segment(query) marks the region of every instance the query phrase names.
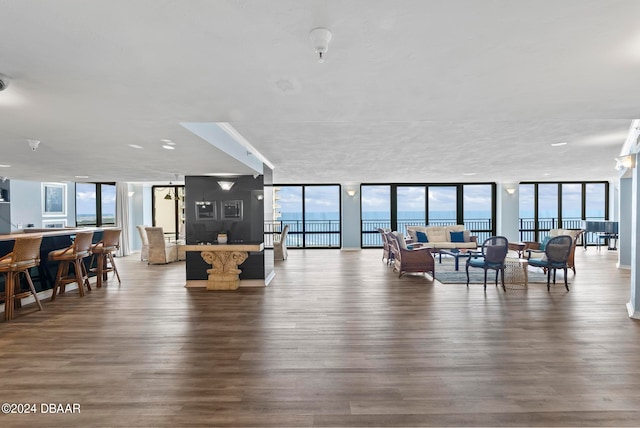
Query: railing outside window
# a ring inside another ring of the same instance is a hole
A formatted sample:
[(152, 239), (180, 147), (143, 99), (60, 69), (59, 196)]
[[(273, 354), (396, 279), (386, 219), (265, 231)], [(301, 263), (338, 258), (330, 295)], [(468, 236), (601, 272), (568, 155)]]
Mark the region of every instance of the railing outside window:
[(286, 243), (287, 247), (293, 248), (297, 247), (332, 248), (340, 248), (340, 220), (308, 220), (304, 222), (301, 220), (281, 220), (283, 221), (265, 222), (264, 227), (264, 243), (267, 248), (273, 247), (273, 236), (281, 234), (284, 225), (289, 225), (289, 230), (287, 236)]

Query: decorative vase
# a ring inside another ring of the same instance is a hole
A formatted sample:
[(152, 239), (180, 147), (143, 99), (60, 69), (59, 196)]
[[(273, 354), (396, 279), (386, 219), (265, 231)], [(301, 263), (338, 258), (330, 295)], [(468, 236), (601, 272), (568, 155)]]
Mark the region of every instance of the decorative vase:
[(217, 237), (218, 244), (226, 244), (227, 242), (227, 234), (225, 233), (219, 233)]

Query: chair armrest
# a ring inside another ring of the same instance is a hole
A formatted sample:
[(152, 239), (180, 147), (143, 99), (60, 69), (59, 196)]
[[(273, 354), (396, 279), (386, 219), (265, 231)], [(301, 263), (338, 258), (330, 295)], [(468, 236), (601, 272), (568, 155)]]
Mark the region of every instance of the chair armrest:
[(412, 250), (407, 250), (401, 249), (400, 251), (402, 260), (406, 262), (427, 261), (434, 261), (433, 257), (429, 248), (420, 248)]
[(540, 250), (540, 243), (538, 242), (529, 241), (525, 241), (525, 250), (530, 250), (528, 249), (536, 250)]
[[(524, 255), (523, 253), (524, 258), (529, 259), (531, 258), (532, 253), (539, 254), (545, 254), (545, 252), (544, 250), (534, 249), (529, 248), (524, 251), (528, 254)], [(538, 246), (539, 248), (539, 245)]]

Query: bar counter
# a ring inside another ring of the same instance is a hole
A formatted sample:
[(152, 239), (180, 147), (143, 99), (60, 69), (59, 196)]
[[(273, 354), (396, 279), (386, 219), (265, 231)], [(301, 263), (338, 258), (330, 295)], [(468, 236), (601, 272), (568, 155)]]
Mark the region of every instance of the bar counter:
[[(53, 288), (53, 284), (57, 270), (58, 262), (49, 262), (48, 257), (50, 252), (54, 250), (65, 248), (71, 245), (76, 232), (81, 231), (94, 231), (93, 242), (95, 243), (101, 240), (104, 228), (90, 227), (77, 227), (79, 228), (49, 229), (23, 229), (24, 233), (16, 233), (0, 235), (0, 257), (4, 256), (12, 251), (15, 240), (23, 236), (38, 234), (43, 236), (40, 252), (40, 264), (38, 267), (38, 276), (31, 275), (37, 292)], [(0, 276), (0, 280), (2, 291), (4, 293), (4, 283), (3, 276)]]

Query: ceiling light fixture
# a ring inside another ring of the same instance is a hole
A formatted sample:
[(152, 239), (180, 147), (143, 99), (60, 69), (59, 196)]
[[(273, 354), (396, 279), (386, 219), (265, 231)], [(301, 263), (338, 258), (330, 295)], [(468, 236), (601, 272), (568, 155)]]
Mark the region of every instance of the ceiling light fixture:
[(218, 181), (218, 183), (222, 189), (222, 190), (227, 191), (228, 191), (232, 188), (235, 183), (236, 182), (228, 181)]
[(142, 146), (135, 144), (129, 144), (128, 146), (132, 148), (139, 149), (143, 149), (143, 146)]
[(174, 150), (175, 148), (175, 147), (170, 145), (164, 144), (166, 145), (162, 145), (162, 148), (169, 150)]
[(623, 156), (615, 158), (616, 162), (616, 169), (620, 171), (620, 170), (625, 169), (630, 169), (635, 168), (636, 164), (634, 155), (625, 155), (627, 156)]
[(319, 27), (314, 29), (310, 32), (309, 36), (312, 41), (315, 51), (318, 55), (319, 61), (318, 59), (319, 64), (324, 62), (324, 56), (328, 49), (328, 45), (332, 37), (332, 33), (326, 28)]
[(556, 143), (552, 143), (551, 146), (555, 147), (567, 145), (569, 143), (565, 142), (558, 142)]
[(12, 166), (10, 165), (4, 164), (0, 164), (0, 168), (9, 168)]

